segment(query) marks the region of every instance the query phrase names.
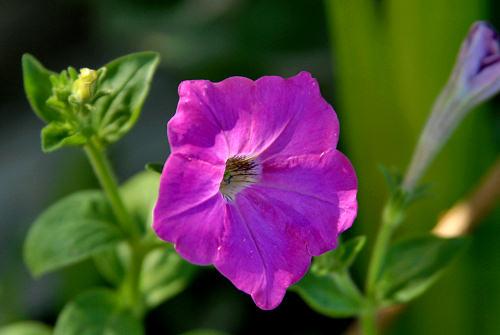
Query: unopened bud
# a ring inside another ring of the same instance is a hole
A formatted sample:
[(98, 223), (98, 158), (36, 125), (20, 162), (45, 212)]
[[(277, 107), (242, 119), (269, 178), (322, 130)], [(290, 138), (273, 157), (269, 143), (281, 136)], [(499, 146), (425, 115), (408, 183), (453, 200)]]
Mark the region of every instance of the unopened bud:
[(83, 102), (89, 100), (93, 96), (94, 92), (94, 87), (98, 76), (96, 71), (86, 68), (82, 68), (78, 77), (78, 79), (74, 81), (72, 88), (72, 94), (78, 101)]
[(461, 121), (470, 110), (499, 92), (500, 88), (500, 50), (498, 34), (490, 24), (486, 22), (479, 21), (474, 23), (462, 45), (452, 73), (445, 87), (434, 104), (431, 114), (421, 135), (411, 162), (403, 182), (403, 187), (408, 190), (414, 189), (420, 178), (432, 161)]

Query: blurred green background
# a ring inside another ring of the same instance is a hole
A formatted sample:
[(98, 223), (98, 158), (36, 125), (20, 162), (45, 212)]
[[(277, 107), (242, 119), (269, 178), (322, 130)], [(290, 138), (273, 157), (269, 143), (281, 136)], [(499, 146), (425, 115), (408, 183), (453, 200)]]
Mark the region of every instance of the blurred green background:
[[(121, 181), (142, 170), (145, 163), (165, 160), (169, 153), (165, 124), (176, 110), (178, 82), (187, 79), (207, 79), (218, 81), (235, 74), (255, 79), (264, 75), (292, 76), (304, 69), (318, 79), (323, 95), (335, 108), (341, 123), (340, 145), (355, 167), (359, 181), (359, 215), (348, 235), (366, 234), (373, 241), (382, 204), (388, 193), (377, 164), (405, 169), (434, 99), (448, 77), (461, 42), (474, 20), (488, 20), (500, 28), (500, 5), (493, 0), (331, 0), (324, 1), (288, 0), (94, 0), (24, 1), (2, 0), (0, 4), (0, 111), (2, 118), (0, 126), (0, 218), (0, 325), (23, 319), (34, 319), (53, 323), (63, 304), (84, 288), (102, 284), (91, 262), (85, 262), (35, 280), (30, 277), (22, 261), (22, 243), (28, 227), (40, 212), (55, 200), (76, 190), (98, 187), (82, 151), (71, 147), (48, 155), (41, 154), (39, 132), (43, 125), (31, 111), (23, 93), (20, 59), (24, 52), (32, 53), (50, 69), (58, 71), (68, 66), (96, 68), (110, 60), (130, 52), (145, 50), (160, 51), (162, 60), (139, 122), (123, 140), (110, 148), (110, 155)], [(500, 249), (498, 245), (500, 209), (495, 210), (474, 233), (469, 249), (438, 284), (411, 305), (389, 329), (390, 334), (498, 334), (500, 309)], [(199, 274), (188, 290), (159, 307), (146, 319), (148, 334), (174, 334), (200, 327), (217, 329), (236, 334), (272, 333), (313, 334), (334, 334), (342, 332), (352, 320), (333, 320), (314, 313), (293, 293), (289, 291), (280, 307), (270, 312), (259, 311), (248, 296), (238, 291), (218, 273), (207, 268)], [(401, 236), (430, 229), (441, 213), (464, 195), (494, 161), (500, 150), (500, 100), (496, 99), (468, 116), (425, 176), (424, 181), (434, 182), (435, 199), (424, 199), (412, 208), (408, 220), (396, 234)], [(358, 279), (363, 277), (370, 243), (354, 269)]]

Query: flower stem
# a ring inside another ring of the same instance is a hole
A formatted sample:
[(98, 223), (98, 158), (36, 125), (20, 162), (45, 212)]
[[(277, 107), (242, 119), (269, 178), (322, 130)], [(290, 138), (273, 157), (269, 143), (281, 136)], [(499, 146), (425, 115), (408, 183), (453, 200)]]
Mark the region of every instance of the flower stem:
[(144, 257), (147, 252), (143, 247), (139, 238), (141, 234), (139, 227), (132, 219), (128, 212), (120, 195), (117, 183), (109, 163), (101, 147), (98, 142), (91, 139), (84, 147), (96, 175), (109, 200), (114, 213), (119, 224), (123, 231), (127, 234), (130, 251), (130, 258), (129, 267), (125, 276), (121, 289), (124, 304), (138, 317), (143, 317), (145, 310), (144, 303), (141, 296), (139, 287), (140, 283), (140, 274)]
[(375, 243), (369, 264), (366, 285), (366, 293), (369, 304), (360, 316), (360, 319), (364, 334), (377, 334), (375, 318), (377, 313), (377, 307), (379, 302), (376, 290), (376, 282), (382, 265), (385, 259), (393, 231), (402, 221), (406, 212), (406, 200), (404, 194), (396, 193), (390, 197), (384, 208), (380, 227), (376, 237)]
[(375, 285), (380, 269), (385, 258), (392, 234), (394, 230), (403, 220), (405, 216), (407, 204), (406, 199), (406, 194), (397, 192), (390, 197), (383, 210), (381, 223), (375, 242), (369, 265), (366, 286), (366, 292), (369, 298), (374, 302), (376, 301), (375, 289)]
[(140, 275), (145, 253), (139, 244), (132, 242), (129, 243), (130, 249), (130, 263), (122, 288), (123, 296), (125, 304), (132, 312), (136, 317), (140, 318), (144, 315), (145, 309), (144, 302), (141, 296), (139, 287), (140, 285)]
[(376, 310), (372, 308), (368, 308), (360, 314), (360, 319), (362, 334), (367, 335), (376, 335), (377, 333), (376, 316)]
[(119, 224), (126, 234), (133, 239), (136, 239), (140, 234), (139, 227), (131, 218), (127, 211), (119, 192), (117, 183), (113, 173), (100, 145), (91, 138), (84, 148), (90, 161), (96, 175), (109, 200), (114, 213)]
[(377, 235), (374, 247), (372, 252), (368, 270), (366, 285), (366, 292), (369, 298), (372, 299), (376, 298), (375, 295), (375, 285), (379, 271), (385, 257), (388, 247), (392, 233), (391, 225), (387, 223), (382, 222)]

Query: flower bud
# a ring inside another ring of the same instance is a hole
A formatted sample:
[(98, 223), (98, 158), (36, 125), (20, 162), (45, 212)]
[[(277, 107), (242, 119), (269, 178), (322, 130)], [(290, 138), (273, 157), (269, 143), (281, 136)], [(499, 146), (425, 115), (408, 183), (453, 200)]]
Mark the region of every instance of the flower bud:
[(93, 96), (94, 92), (94, 87), (98, 76), (96, 71), (86, 68), (82, 68), (78, 77), (78, 79), (74, 81), (72, 88), (72, 94), (78, 101), (83, 102), (89, 100)]
[(411, 162), (403, 182), (403, 188), (410, 190), (416, 186), (420, 178), (456, 127), (470, 110), (493, 96), (500, 90), (500, 52), (498, 32), (487, 22), (480, 21), (473, 24), (468, 35), (462, 44), (455, 66), (447, 84), (434, 104), (431, 114), (421, 135)]

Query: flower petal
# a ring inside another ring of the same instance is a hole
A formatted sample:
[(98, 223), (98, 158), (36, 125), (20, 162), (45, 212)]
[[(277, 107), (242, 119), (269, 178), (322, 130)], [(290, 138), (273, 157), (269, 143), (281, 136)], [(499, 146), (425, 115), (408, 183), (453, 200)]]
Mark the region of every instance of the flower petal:
[[(262, 176), (257, 186), (268, 188), (267, 193), (269, 197), (269, 201), (276, 205), (281, 206), (279, 199), (285, 199), (292, 211), (299, 213), (310, 222), (309, 226), (310, 234), (305, 234), (309, 250), (313, 256), (318, 255), (332, 249), (336, 246), (337, 235), (351, 226), (356, 216), (357, 210), (356, 194), (357, 190), (357, 181), (353, 167), (345, 156), (337, 150), (332, 150), (319, 155), (304, 155), (286, 158), (279, 156), (262, 164)], [(299, 226), (304, 220), (297, 215)]]
[(219, 191), (219, 184), (224, 171), (224, 165), (214, 165), (177, 153), (170, 156), (165, 165), (160, 184), (159, 197), (154, 210), (153, 228), (158, 236), (164, 240), (174, 243), (179, 254), (191, 262), (202, 265), (211, 264), (214, 260), (222, 233), (225, 211), (225, 203)]
[(306, 272), (311, 259), (303, 242), (288, 230), (287, 220), (280, 212), (276, 212), (271, 204), (256, 202), (245, 197), (238, 197), (236, 203), (227, 203), (227, 211), (228, 215), (225, 224), (224, 234), (218, 256), (214, 263), (215, 267), (239, 289), (251, 295), (257, 306), (263, 309), (272, 309), (278, 306), (284, 297), (287, 287), (298, 281)]
[(203, 111), (207, 114), (206, 119), (215, 119), (213, 123), (218, 125), (226, 138), (229, 148), (229, 157), (237, 155), (250, 156), (256, 156), (264, 152), (263, 157), (269, 157), (278, 153), (286, 154), (309, 153), (319, 153), (336, 146), (338, 138), (338, 121), (334, 110), (321, 96), (317, 82), (306, 72), (301, 72), (297, 76), (287, 79), (275, 76), (262, 77), (256, 81), (241, 77), (232, 77), (216, 84), (205, 80), (186, 81), (181, 84), (180, 92), (194, 92), (190, 101), (194, 105), (203, 105)]
[(196, 92), (190, 89), (190, 82), (182, 82), (179, 87), (179, 94), (180, 98), (176, 113), (172, 119), (168, 122), (168, 135), (172, 153), (180, 153), (216, 164), (223, 164), (228, 157), (228, 151), (227, 142), (221, 129), (208, 107), (199, 100)]

